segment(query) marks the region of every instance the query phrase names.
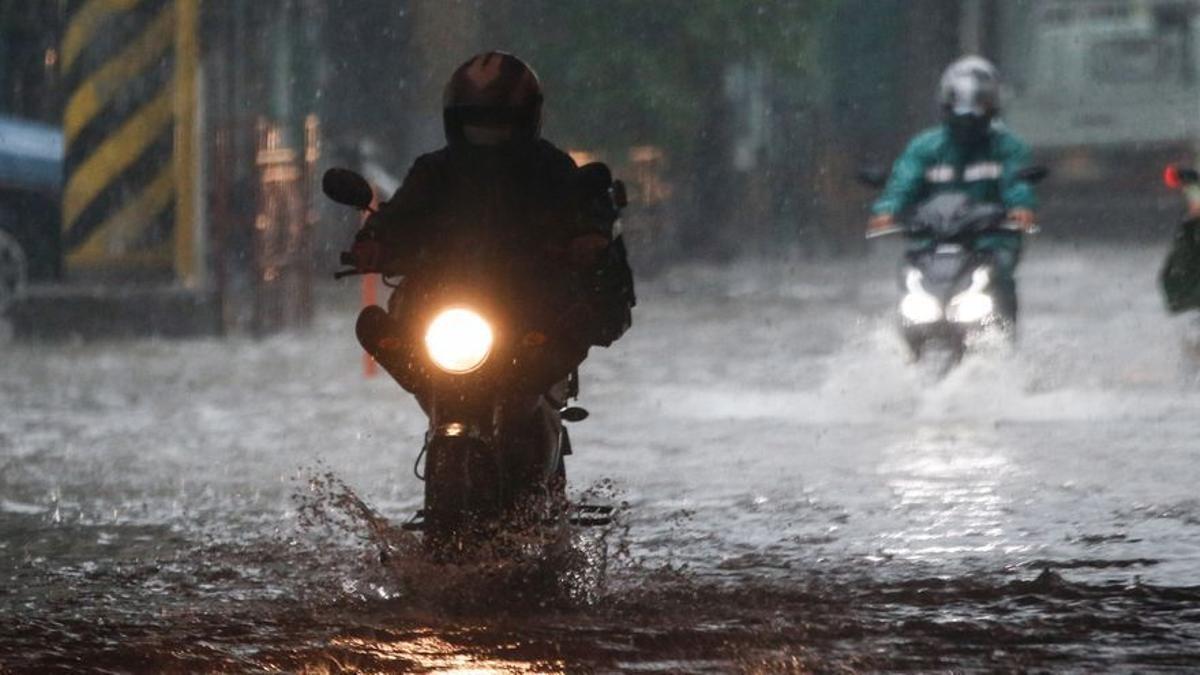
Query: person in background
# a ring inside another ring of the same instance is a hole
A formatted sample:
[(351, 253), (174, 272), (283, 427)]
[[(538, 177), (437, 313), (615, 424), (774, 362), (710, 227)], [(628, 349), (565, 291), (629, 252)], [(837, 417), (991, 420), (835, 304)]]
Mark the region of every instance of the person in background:
[[(943, 119), (941, 124), (918, 134), (895, 162), (886, 187), (873, 206), (867, 235), (893, 230), (898, 216), (917, 203), (941, 191), (963, 191), (979, 202), (1000, 204), (1007, 209), (1009, 218), (1027, 232), (1035, 227), (1035, 197), (1031, 184), (1017, 177), (1017, 172), (1029, 164), (1030, 154), (1027, 145), (998, 120), (999, 81), (996, 69), (989, 61), (977, 56), (966, 56), (949, 65), (941, 76), (938, 97)], [(989, 232), (976, 239), (976, 249), (994, 255), (998, 282), (1015, 295), (1014, 273), (1020, 256), (1022, 241), (1021, 232)], [(932, 244), (931, 240), (917, 237), (910, 240), (910, 246), (917, 251)]]

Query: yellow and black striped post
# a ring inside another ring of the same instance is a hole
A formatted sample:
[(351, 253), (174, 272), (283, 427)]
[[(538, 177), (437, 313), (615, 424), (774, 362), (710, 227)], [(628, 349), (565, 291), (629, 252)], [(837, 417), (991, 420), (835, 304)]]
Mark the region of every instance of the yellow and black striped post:
[(65, 153), (65, 184), (62, 208), (63, 245), (68, 273), (103, 272), (110, 275), (171, 277), (188, 285), (197, 282), (199, 272), (195, 230), (197, 159), (195, 145), (198, 0), (69, 0), (67, 26), (61, 42), (61, 65), (67, 92), (63, 121)]

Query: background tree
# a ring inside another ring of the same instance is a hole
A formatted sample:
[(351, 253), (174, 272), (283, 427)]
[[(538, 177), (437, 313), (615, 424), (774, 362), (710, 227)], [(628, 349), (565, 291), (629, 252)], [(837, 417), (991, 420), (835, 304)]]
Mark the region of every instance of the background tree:
[[(605, 150), (615, 157), (634, 145), (655, 145), (666, 150), (681, 209), (680, 244), (685, 253), (724, 256), (744, 248), (740, 234), (771, 227), (790, 203), (783, 194), (799, 189), (803, 168), (796, 148), (777, 143), (798, 137), (817, 102), (825, 99), (819, 65), (821, 39), (835, 0), (746, 2), (714, 0), (622, 0), (600, 3), (583, 0), (508, 0), (482, 4), (482, 42), (514, 50), (535, 64), (549, 95), (547, 134), (569, 146)], [(737, 87), (738, 74), (756, 73), (761, 103), (755, 107)], [(751, 156), (740, 158), (741, 172), (734, 155), (738, 137), (752, 131), (763, 141), (747, 149)]]

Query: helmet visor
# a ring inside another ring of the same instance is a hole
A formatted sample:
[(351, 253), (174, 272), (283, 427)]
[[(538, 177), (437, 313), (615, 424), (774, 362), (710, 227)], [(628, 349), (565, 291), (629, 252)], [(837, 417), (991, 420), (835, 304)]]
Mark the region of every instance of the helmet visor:
[(956, 116), (970, 116), (983, 117), (989, 114), (989, 108), (976, 98), (975, 100), (965, 101), (956, 101), (951, 108), (952, 114)]
[(972, 113), (966, 114), (953, 114), (948, 117), (947, 122), (952, 139), (960, 145), (974, 146), (983, 142), (988, 138), (992, 121), (989, 116)]
[(465, 125), (462, 129), (464, 139), (470, 144), (487, 146), (504, 144), (512, 140), (514, 135), (512, 126), (485, 126)]
[(531, 113), (528, 109), (517, 107), (470, 106), (456, 106), (448, 109), (463, 125), (483, 127), (517, 126), (529, 120)]

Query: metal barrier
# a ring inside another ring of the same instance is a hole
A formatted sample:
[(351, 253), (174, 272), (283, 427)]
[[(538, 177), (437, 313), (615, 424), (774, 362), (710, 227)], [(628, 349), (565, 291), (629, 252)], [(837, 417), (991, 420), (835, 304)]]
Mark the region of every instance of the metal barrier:
[(62, 119), (65, 149), (65, 183), (62, 207), (63, 248), (69, 273), (101, 270), (123, 276), (152, 276), (176, 279), (189, 286), (198, 283), (201, 268), (195, 240), (196, 182), (195, 132), (198, 0), (73, 0), (61, 45), (61, 69), (69, 89)]

